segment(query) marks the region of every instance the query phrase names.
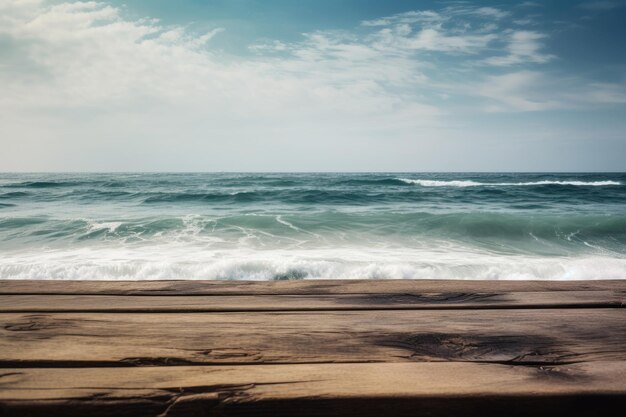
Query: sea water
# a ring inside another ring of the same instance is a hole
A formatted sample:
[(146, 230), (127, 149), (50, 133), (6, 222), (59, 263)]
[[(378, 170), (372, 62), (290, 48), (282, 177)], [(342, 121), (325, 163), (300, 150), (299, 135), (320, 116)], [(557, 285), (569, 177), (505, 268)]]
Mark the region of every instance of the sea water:
[(626, 174), (414, 173), (172, 173), (26, 174), (5, 173), (0, 174), (0, 279), (242, 279), (263, 280), (333, 278), (518, 279), (626, 279)]

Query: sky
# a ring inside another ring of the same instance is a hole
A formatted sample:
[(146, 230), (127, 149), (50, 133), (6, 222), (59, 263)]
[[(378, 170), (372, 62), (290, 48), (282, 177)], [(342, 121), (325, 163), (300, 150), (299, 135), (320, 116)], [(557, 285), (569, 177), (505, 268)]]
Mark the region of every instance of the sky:
[(511, 1), (289, 0), (180, 0), (90, 1), (0, 0), (0, 171), (548, 171), (626, 171), (626, 0)]

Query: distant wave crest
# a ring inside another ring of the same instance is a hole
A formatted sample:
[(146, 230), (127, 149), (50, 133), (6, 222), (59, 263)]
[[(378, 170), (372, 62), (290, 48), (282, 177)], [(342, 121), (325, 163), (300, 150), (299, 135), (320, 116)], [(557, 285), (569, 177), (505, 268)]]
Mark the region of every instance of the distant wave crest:
[(398, 180), (408, 184), (419, 185), (425, 187), (458, 187), (493, 186), (529, 186), (552, 185), (581, 186), (620, 186), (622, 182), (614, 181), (561, 181), (547, 180), (528, 182), (509, 182), (497, 183), (479, 182), (468, 180), (451, 180), (447, 181), (437, 180), (412, 179), (398, 178)]

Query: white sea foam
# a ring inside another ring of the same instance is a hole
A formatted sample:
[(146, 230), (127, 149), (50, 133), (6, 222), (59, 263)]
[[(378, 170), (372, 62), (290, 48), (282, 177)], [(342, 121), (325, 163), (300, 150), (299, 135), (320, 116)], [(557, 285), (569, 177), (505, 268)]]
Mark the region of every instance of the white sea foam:
[(606, 181), (556, 181), (546, 180), (530, 182), (511, 182), (495, 183), (477, 182), (469, 180), (453, 180), (447, 181), (399, 178), (397, 179), (401, 181), (410, 184), (419, 185), (425, 187), (465, 187), (488, 186), (525, 186), (548, 185), (560, 185), (583, 186), (612, 186), (621, 185), (621, 182), (608, 180)]
[(0, 264), (0, 278), (5, 279), (193, 279), (226, 279), (267, 280), (285, 278), (330, 278), (351, 279), (356, 278), (375, 279), (399, 278), (410, 279), (481, 279), (504, 280), (527, 279), (548, 280), (623, 279), (626, 275), (626, 258), (619, 256), (585, 255), (574, 257), (549, 257), (510, 255), (495, 256), (491, 253), (447, 248), (437, 250), (397, 248), (340, 247), (329, 249), (233, 249), (211, 250), (200, 247), (173, 242), (168, 244), (139, 246), (132, 248), (115, 246), (72, 248), (49, 250), (24, 250), (5, 253)]
[(99, 222), (88, 220), (86, 220), (88, 223), (89, 230), (90, 232), (102, 230), (106, 230), (110, 232), (114, 232), (116, 229), (122, 225), (122, 222)]
[(485, 184), (481, 183), (467, 180), (457, 180), (447, 181), (431, 180), (411, 179), (399, 178), (399, 180), (410, 184), (414, 184), (427, 187), (444, 187), (442, 186), (451, 187), (461, 187), (480, 186)]

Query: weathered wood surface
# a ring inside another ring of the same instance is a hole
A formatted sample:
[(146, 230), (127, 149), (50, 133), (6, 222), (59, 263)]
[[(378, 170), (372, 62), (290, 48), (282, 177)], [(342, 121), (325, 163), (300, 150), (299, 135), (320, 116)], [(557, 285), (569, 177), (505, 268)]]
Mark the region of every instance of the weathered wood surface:
[(604, 290), (626, 292), (626, 280), (566, 281), (496, 281), (448, 280), (312, 280), (288, 281), (212, 281), (190, 280), (134, 281), (86, 281), (46, 280), (42, 281), (24, 280), (0, 280), (0, 294), (74, 294), (147, 295), (187, 295), (204, 294), (208, 295), (287, 294), (368, 294), (401, 293), (414, 294), (444, 292), (504, 292), (547, 291), (593, 291)]
[(441, 364), (423, 363), (284, 365), (265, 365), (218, 367), (149, 367), (126, 369), (122, 372), (115, 368), (49, 369), (3, 369), (0, 375), (0, 410), (5, 415), (54, 416), (61, 415), (106, 416), (110, 415), (131, 417), (156, 416), (164, 417), (226, 415), (314, 416), (370, 416), (391, 415), (414, 416), (483, 416), (488, 415), (511, 416), (610, 415), (626, 405), (623, 380), (626, 370), (625, 362), (597, 362), (548, 367), (509, 366), (488, 364), (445, 363)]
[(459, 309), (564, 308), (595, 308), (621, 306), (626, 303), (626, 293), (615, 291), (543, 291), (539, 292), (464, 293), (460, 292), (442, 293), (400, 294), (346, 294), (324, 295), (248, 295), (184, 296), (170, 295), (166, 296), (90, 295), (0, 295), (0, 312), (226, 312), (249, 311), (301, 311), (366, 310)]
[(0, 416), (199, 416), (204, 415), (419, 416), (526, 416), (598, 416), (626, 406), (626, 281), (527, 282), (441, 281), (319, 281), (290, 282), (172, 281), (116, 282), (45, 281), (0, 281)]
[(544, 364), (605, 360), (626, 360), (626, 309), (464, 310), (422, 311), (364, 311), (268, 313), (120, 314), (0, 314), (0, 363), (4, 366), (116, 366), (140, 364), (224, 364), (359, 362), (439, 361), (461, 361)]

